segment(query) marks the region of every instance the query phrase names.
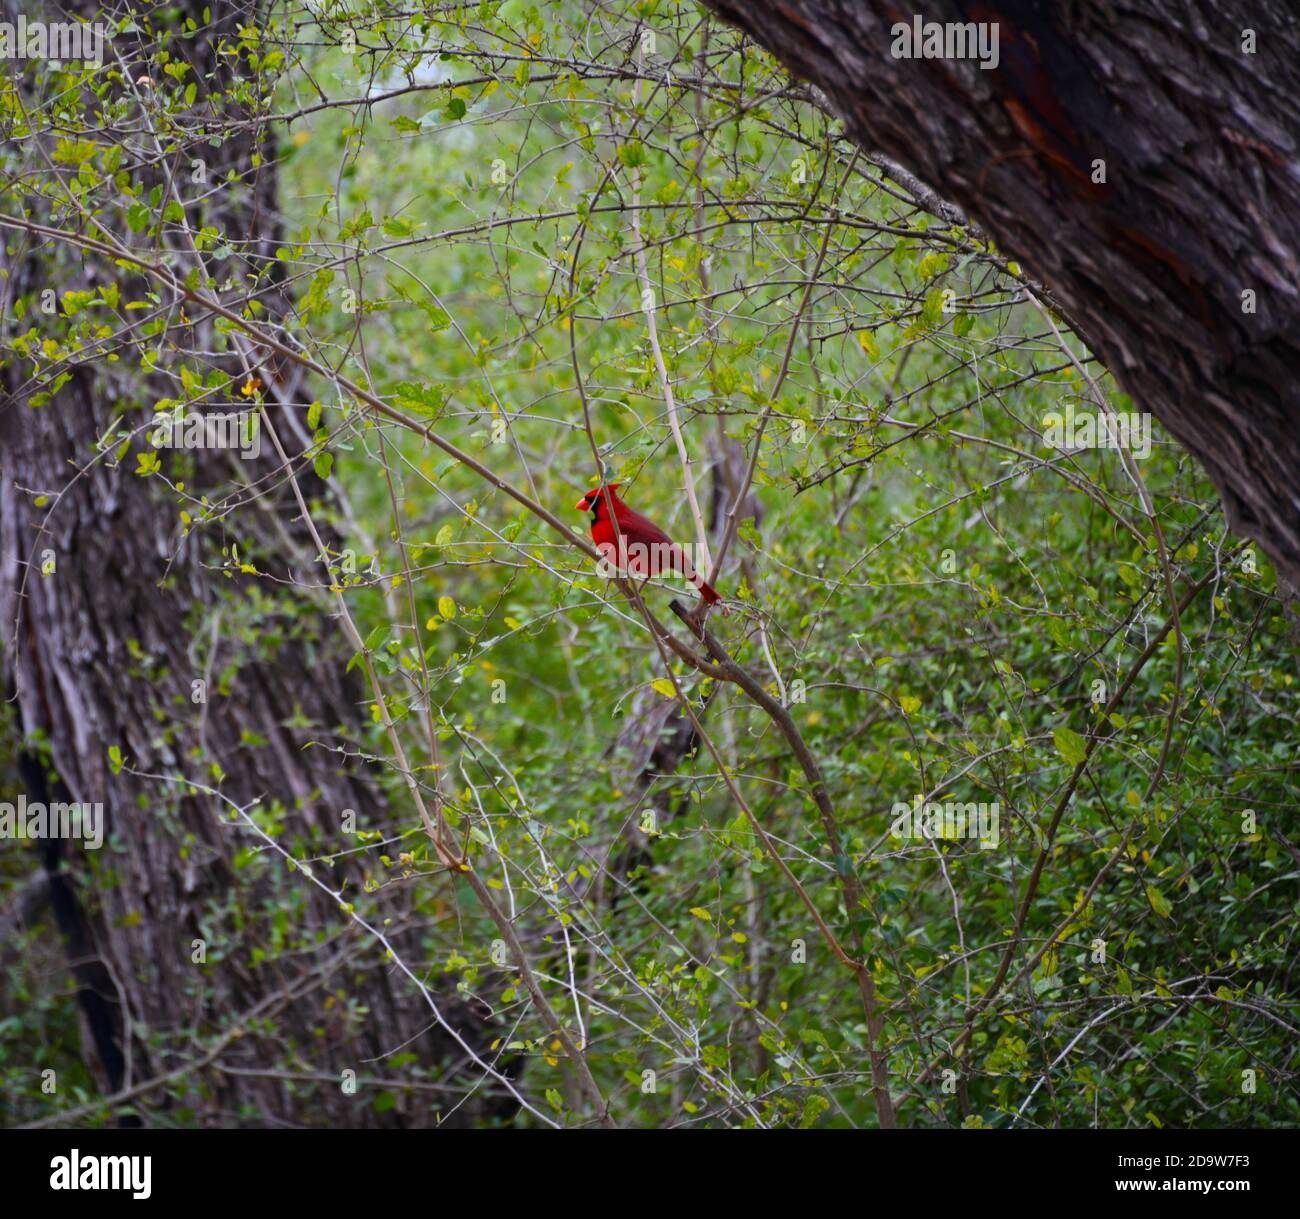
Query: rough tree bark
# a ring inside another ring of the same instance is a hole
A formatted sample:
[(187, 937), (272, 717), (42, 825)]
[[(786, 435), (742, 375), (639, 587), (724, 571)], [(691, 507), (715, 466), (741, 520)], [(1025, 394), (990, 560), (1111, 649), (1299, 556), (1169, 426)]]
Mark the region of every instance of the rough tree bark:
[[(882, 0), (706, 0), (707, 4), (820, 89), (863, 149), (895, 160), (959, 205), (1051, 292), (1069, 320), (1135, 401), (1197, 456), (1220, 491), (1231, 527), (1258, 541), (1293, 585), (1300, 582), (1300, 190), (1300, 24), (1288, 2), (1234, 3), (1223, 0), (1139, 0), (1122, 4), (929, 0), (923, 5)], [(973, 59), (892, 58), (893, 24), (911, 24), (915, 12), (934, 22), (996, 22), (1000, 63), (986, 70)], [(1256, 313), (1243, 312), (1243, 292), (1254, 293)], [(1105, 183), (1093, 181), (1098, 160), (1105, 164)]]
[[(55, 840), (41, 844), (52, 908), (74, 977), (89, 1060), (105, 1094), (178, 1074), (117, 1107), (119, 1121), (175, 1120), (183, 1124), (426, 1125), (467, 1091), (474, 1094), (452, 1120), (465, 1125), (514, 1108), (493, 1085), (473, 1090), (484, 1074), (436, 1021), (426, 1000), (330, 898), (231, 820), (229, 806), (192, 790), (134, 776), (131, 769), (215, 784), (241, 806), (258, 799), (281, 822), (280, 840), (297, 854), (343, 855), (315, 866), (331, 886), (359, 887), (366, 860), (343, 829), (343, 810), (355, 809), (360, 829), (416, 825), (412, 809), (388, 811), (375, 774), (345, 761), (341, 745), (361, 739), (364, 698), (339, 628), (296, 588), (320, 584), (314, 551), (268, 442), (256, 461), (219, 449), (186, 453), (188, 491), (223, 501), (230, 513), (185, 535), (174, 491), (95, 447), (145, 418), (140, 409), (176, 391), (170, 378), (142, 373), (128, 346), (120, 362), (74, 361), (71, 380), (44, 405), (33, 406), (29, 370), (10, 360), (0, 382), (0, 681), (21, 729), (23, 783), (28, 800), (103, 802), (109, 836), (99, 852)], [(235, 285), (275, 261), (277, 203), (273, 151), (252, 126), (202, 150), (214, 183), (233, 169), (241, 179), (186, 203), (190, 225), (214, 224), (236, 252), (221, 269)], [(16, 301), (117, 282), (122, 301), (145, 299), (151, 286), (112, 265), (9, 235), (0, 251), (0, 311), (8, 338), (40, 317), (15, 321)], [(189, 56), (202, 90), (227, 78), (216, 43), (258, 16), (254, 7), (192, 3), (155, 17), (178, 24), (188, 12), (205, 31), (177, 48)], [(344, 1092), (341, 1072), (384, 1077), (387, 1054), (413, 1052), (428, 1070), (425, 1092), (401, 1093), (394, 1108), (375, 1107), (376, 1087)], [(392, 884), (380, 895), (395, 950), (417, 970), (425, 964), (429, 922), (411, 904), (411, 889)], [(169, 362), (223, 349), (210, 319), (183, 320), (170, 302)], [(491, 1033), (481, 1012), (453, 998), (438, 1007), (469, 1044), (482, 1051)], [(126, 166), (147, 182), (165, 180), (137, 123)], [(231, 545), (285, 583), (271, 600), (232, 561)], [(277, 422), (289, 454), (301, 454), (311, 439), (298, 412), (283, 412)], [(309, 498), (328, 504), (331, 493), (306, 466), (299, 477)], [(274, 286), (260, 297), (272, 321), (286, 309)], [(112, 42), (136, 80), (132, 44), (121, 35)], [(188, 180), (191, 149), (162, 159)], [(211, 358), (241, 383), (239, 362), (229, 353)], [(106, 755), (118, 745), (130, 766), (115, 776)], [(207, 962), (194, 961), (195, 940), (206, 943)], [(145, 242), (122, 226), (117, 236), (127, 244)], [(266, 157), (261, 172), (249, 172), (255, 150)], [(195, 680), (206, 682), (206, 701), (193, 699)], [(173, 234), (182, 267), (186, 243)]]

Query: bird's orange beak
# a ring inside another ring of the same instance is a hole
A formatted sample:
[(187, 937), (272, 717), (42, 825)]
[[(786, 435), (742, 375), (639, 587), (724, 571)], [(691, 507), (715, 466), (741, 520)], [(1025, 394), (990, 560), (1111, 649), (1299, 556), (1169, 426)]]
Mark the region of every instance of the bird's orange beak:
[(589, 507), (588, 501), (588, 497), (584, 496), (575, 506), (578, 511), (587, 511)]

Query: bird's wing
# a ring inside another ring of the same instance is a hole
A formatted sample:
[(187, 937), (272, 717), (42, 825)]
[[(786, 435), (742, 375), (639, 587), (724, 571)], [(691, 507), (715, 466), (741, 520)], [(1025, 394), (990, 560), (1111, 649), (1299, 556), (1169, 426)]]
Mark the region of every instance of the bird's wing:
[(678, 543), (647, 518), (629, 509), (624, 504), (618, 518), (619, 526), (629, 545), (653, 548), (645, 559), (637, 559), (635, 554), (630, 565), (635, 574), (646, 574), (661, 575), (671, 571), (689, 576), (693, 574), (689, 558)]
[(671, 543), (672, 539), (650, 520), (637, 512), (623, 506), (617, 517), (620, 530), (633, 540), (649, 543)]

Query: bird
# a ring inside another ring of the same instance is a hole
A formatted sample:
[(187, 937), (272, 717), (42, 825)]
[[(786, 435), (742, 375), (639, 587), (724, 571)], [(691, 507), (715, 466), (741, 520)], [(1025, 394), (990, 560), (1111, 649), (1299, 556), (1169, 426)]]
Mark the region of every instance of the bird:
[(647, 579), (669, 573), (681, 575), (694, 585), (707, 605), (719, 605), (722, 600), (714, 588), (696, 571), (687, 551), (650, 520), (630, 508), (617, 494), (620, 483), (601, 484), (589, 492), (575, 505), (578, 510), (591, 513), (591, 534), (594, 545), (606, 561), (618, 571)]

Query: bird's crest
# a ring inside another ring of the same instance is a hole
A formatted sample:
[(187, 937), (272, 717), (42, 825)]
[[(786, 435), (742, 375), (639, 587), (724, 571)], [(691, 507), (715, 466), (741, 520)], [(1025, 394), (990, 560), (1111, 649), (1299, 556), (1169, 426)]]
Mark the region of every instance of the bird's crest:
[(615, 482), (607, 484), (603, 484), (589, 491), (577, 505), (578, 510), (589, 511), (597, 501), (604, 498), (604, 491), (608, 490), (612, 496), (622, 484)]

